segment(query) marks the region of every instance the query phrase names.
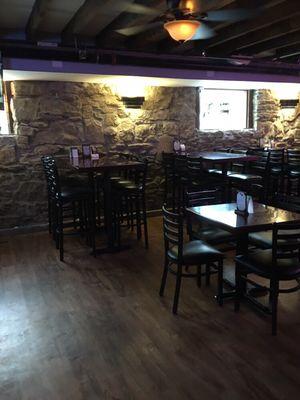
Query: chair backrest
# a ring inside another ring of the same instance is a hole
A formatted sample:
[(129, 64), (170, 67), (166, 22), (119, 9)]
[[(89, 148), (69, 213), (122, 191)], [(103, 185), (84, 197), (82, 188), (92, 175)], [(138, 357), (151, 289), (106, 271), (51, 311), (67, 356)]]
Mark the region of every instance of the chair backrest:
[(273, 228), (272, 258), (273, 267), (277, 267), (277, 261), (281, 259), (295, 259), (300, 260), (300, 223), (289, 223), (285, 224), (275, 224)]
[(220, 204), (222, 203), (222, 191), (219, 189), (212, 189), (210, 190), (203, 190), (195, 192), (187, 192), (185, 195), (185, 206), (188, 207), (194, 207), (207, 205)]
[(269, 164), (270, 168), (275, 167), (280, 167), (282, 170), (284, 166), (284, 150), (283, 148), (281, 149), (270, 149), (269, 152)]
[(300, 197), (296, 196), (293, 196), (285, 194), (277, 194), (277, 195), (273, 200), (273, 202), (274, 206), (288, 211), (300, 213)]
[(195, 157), (190, 157), (188, 156), (186, 160), (187, 175), (188, 177), (189, 183), (191, 183), (194, 181), (196, 181), (200, 183), (203, 179), (204, 170), (203, 165), (203, 161), (201, 157), (193, 158)]
[(299, 170), (300, 166), (300, 149), (287, 149), (287, 164), (288, 168), (290, 168), (297, 167)]
[(173, 178), (174, 172), (174, 159), (175, 157), (173, 153), (168, 153), (162, 152), (162, 163), (166, 180), (171, 180), (169, 179)]
[(135, 183), (141, 189), (144, 191), (146, 187), (147, 176), (148, 168), (148, 162), (146, 159), (144, 162), (139, 165), (129, 169), (128, 172), (130, 173), (128, 174)]
[(47, 182), (48, 193), (51, 197), (52, 199), (56, 198), (60, 198), (61, 194), (61, 190), (60, 181), (59, 175), (57, 167), (56, 162), (53, 156), (42, 156), (42, 161), (46, 178)]
[(171, 246), (176, 246), (178, 250), (178, 261), (182, 260), (183, 238), (183, 215), (178, 213), (171, 212), (167, 210), (165, 204), (162, 208), (163, 214), (163, 229), (165, 249), (166, 254)]
[(174, 173), (176, 176), (183, 177), (187, 176), (187, 157), (184, 155), (175, 155), (174, 162)]
[(249, 165), (253, 168), (259, 168), (265, 171), (266, 172), (267, 171), (269, 167), (270, 153), (268, 150), (260, 149), (250, 149), (248, 154), (255, 155), (259, 158), (255, 161), (252, 161)]

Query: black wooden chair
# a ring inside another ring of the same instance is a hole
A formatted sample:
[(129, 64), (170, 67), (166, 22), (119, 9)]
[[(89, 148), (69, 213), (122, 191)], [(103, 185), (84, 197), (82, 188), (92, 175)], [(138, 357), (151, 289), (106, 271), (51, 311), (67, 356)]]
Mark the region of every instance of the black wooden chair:
[(183, 206), (184, 202), (184, 194), (188, 184), (187, 158), (185, 155), (182, 155), (176, 154), (174, 160), (174, 174), (175, 196), (175, 204), (176, 208), (179, 208)]
[(164, 173), (164, 203), (167, 204), (171, 204), (174, 211), (175, 207), (175, 192), (174, 171), (174, 161), (175, 155), (172, 153), (167, 153), (163, 152), (162, 155), (162, 162)]
[[(236, 264), (236, 284), (235, 311), (239, 311), (240, 307), (240, 303), (243, 296), (246, 283), (255, 283), (247, 277), (251, 273), (270, 280), (270, 284), (268, 288), (269, 294), (269, 307), (262, 306), (258, 307), (272, 316), (272, 334), (276, 336), (277, 330), (277, 315), (278, 297), (280, 293), (290, 293), (299, 290), (300, 286), (297, 279), (300, 279), (300, 224), (291, 223), (291, 224), (274, 225), (272, 235), (272, 248), (267, 250), (259, 250), (255, 252), (249, 252), (248, 255), (240, 255), (235, 258)], [(279, 285), (281, 281), (293, 281), (294, 279), (298, 283), (294, 287), (287, 289), (280, 289)]]
[[(173, 304), (173, 313), (176, 314), (177, 312), (182, 278), (189, 277), (197, 278), (198, 287), (201, 285), (201, 265), (213, 265), (218, 271), (218, 299), (219, 305), (223, 305), (223, 254), (209, 245), (202, 241), (197, 240), (186, 243), (183, 242), (184, 218), (183, 214), (178, 214), (169, 211), (163, 206), (163, 226), (165, 249), (165, 257), (164, 268), (159, 295), (163, 296), (167, 278), (168, 271), (176, 276), (176, 285)], [(195, 273), (189, 272), (190, 265), (198, 267)]]
[[(229, 173), (228, 178), (230, 183), (230, 187), (238, 190), (242, 190), (252, 195), (252, 187), (255, 187), (257, 185), (262, 185), (263, 189), (265, 186), (265, 181), (266, 181), (270, 155), (268, 151), (261, 150), (257, 151), (253, 151), (249, 150), (249, 154), (257, 155), (259, 157), (257, 161), (250, 162), (247, 168), (249, 170), (242, 173)], [(265, 198), (266, 194), (265, 192), (262, 196)]]
[[(85, 186), (61, 186), (60, 178), (55, 160), (52, 156), (47, 156), (43, 161), (47, 180), (48, 194), (50, 203), (51, 223), (51, 230), (56, 243), (56, 247), (60, 252), (60, 260), (64, 261), (64, 242), (65, 228), (70, 227), (75, 229), (79, 226), (78, 234), (86, 233), (87, 243), (93, 248), (93, 254), (95, 254), (95, 221), (94, 194), (92, 188)], [(70, 218), (71, 216), (71, 222), (68, 222)]]
[[(272, 206), (293, 212), (300, 213), (300, 197), (286, 195), (282, 194), (278, 194), (273, 200), (271, 204)], [(263, 249), (272, 249), (272, 230), (265, 231), (250, 233), (248, 239), (250, 244), (258, 248)]]
[(292, 195), (290, 194), (295, 194), (300, 197), (300, 149), (287, 149), (287, 156), (286, 171), (285, 171), (287, 178), (287, 194)]
[(268, 184), (267, 193), (269, 198), (273, 198), (279, 193), (283, 193), (284, 187), (284, 148), (280, 149), (269, 149), (269, 159), (266, 183)]
[[(187, 230), (190, 240), (203, 240), (211, 245), (218, 245), (226, 243), (234, 242), (236, 239), (231, 233), (220, 228), (213, 227), (208, 224), (199, 224), (199, 223), (195, 226), (191, 220), (187, 217)], [(207, 205), (220, 204), (223, 202), (222, 199), (223, 197), (222, 190), (218, 189), (210, 189), (194, 192), (187, 192), (185, 196), (185, 207), (195, 207)]]

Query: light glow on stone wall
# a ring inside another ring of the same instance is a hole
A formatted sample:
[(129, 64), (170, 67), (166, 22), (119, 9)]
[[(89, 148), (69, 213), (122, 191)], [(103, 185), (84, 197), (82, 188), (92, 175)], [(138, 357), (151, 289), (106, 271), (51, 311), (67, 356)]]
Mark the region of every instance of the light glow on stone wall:
[(116, 94), (121, 97), (145, 97), (146, 92), (146, 88), (147, 86), (143, 79), (136, 77), (121, 77), (117, 78), (116, 76), (116, 78), (109, 81), (109, 79), (107, 82), (115, 94)]

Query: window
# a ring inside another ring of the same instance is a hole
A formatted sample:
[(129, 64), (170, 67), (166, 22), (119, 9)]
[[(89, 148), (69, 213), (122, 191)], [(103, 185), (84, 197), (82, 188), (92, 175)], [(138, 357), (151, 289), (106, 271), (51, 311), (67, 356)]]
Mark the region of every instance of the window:
[(209, 129), (228, 130), (241, 130), (249, 127), (248, 116), (249, 94), (247, 90), (233, 90), (205, 89), (200, 91), (200, 117), (199, 121), (201, 130)]

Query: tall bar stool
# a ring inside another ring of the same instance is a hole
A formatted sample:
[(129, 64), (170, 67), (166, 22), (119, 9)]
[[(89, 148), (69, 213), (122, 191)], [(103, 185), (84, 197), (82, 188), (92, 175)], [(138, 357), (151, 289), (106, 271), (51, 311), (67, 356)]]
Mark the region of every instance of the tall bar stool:
[[(79, 231), (80, 234), (85, 233), (86, 235), (88, 244), (92, 247), (94, 255), (95, 253), (95, 222), (94, 201), (93, 190), (90, 188), (85, 186), (73, 187), (75, 186), (63, 187), (61, 186), (60, 179), (56, 163), (54, 158), (49, 156), (44, 160), (46, 170), (47, 184), (49, 188), (49, 193), (51, 216), (51, 226), (57, 249), (60, 251), (60, 260), (64, 261), (64, 242), (65, 228), (70, 227), (77, 228), (77, 221), (80, 228)], [(72, 220), (69, 224), (67, 220), (70, 216), (68, 211), (72, 210)], [(76, 211), (77, 215), (73, 215)]]
[(148, 166), (148, 161), (144, 159), (144, 162), (137, 166), (128, 170), (128, 175), (129, 179), (124, 181), (120, 180), (114, 183), (114, 191), (115, 197), (114, 202), (116, 231), (118, 240), (119, 242), (121, 237), (120, 233), (121, 225), (124, 219), (124, 210), (127, 215), (127, 219), (131, 228), (136, 227), (137, 235), (137, 239), (141, 239), (142, 235), (142, 226), (144, 231), (144, 236), (145, 246), (147, 249), (149, 245), (148, 234), (146, 199), (146, 185)]
[[(187, 243), (183, 243), (183, 222), (184, 218), (182, 214), (173, 213), (169, 211), (163, 205), (163, 226), (165, 249), (165, 258), (164, 267), (159, 294), (163, 297), (168, 273), (176, 275), (176, 284), (173, 305), (173, 313), (177, 314), (178, 305), (182, 278), (188, 277), (197, 278), (198, 287), (201, 285), (201, 265), (214, 265), (218, 272), (218, 299), (219, 305), (223, 305), (223, 254), (209, 245), (202, 241), (198, 240), (191, 241)], [(189, 266), (196, 266), (196, 273), (189, 272)]]

